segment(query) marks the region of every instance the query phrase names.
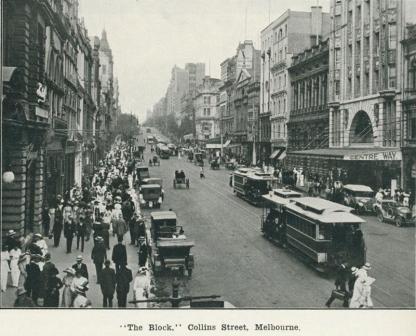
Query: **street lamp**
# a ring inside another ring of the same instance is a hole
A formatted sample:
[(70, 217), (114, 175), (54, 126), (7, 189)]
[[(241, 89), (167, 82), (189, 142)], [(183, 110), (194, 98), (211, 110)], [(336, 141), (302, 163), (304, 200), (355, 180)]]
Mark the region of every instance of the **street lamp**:
[(14, 173), (10, 170), (9, 169), (7, 170), (3, 173), (3, 182), (7, 184), (13, 183), (15, 179), (15, 177)]

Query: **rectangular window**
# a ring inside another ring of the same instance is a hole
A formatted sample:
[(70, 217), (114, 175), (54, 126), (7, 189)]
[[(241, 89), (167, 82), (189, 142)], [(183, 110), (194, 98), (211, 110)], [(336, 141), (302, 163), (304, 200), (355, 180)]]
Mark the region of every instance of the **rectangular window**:
[(397, 45), (397, 28), (396, 24), (390, 24), (389, 27), (389, 49), (396, 49)]

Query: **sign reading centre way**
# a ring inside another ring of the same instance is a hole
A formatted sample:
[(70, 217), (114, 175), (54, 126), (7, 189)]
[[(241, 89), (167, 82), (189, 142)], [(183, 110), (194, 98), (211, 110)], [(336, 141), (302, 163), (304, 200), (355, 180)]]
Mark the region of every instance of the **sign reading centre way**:
[(361, 161), (398, 161), (402, 160), (402, 154), (401, 152), (398, 148), (397, 150), (393, 150), (379, 151), (361, 153), (353, 154), (349, 154), (344, 156), (344, 160)]

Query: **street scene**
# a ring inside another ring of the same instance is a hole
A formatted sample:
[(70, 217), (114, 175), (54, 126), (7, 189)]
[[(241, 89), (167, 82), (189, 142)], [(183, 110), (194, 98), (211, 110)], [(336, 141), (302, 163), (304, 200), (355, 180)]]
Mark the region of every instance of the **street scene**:
[[(1, 308), (139, 308), (317, 308), (322, 309), (415, 308), (416, 137), (416, 2), (409, 0), (353, 0), (293, 1), (278, 5), (272, 1), (135, 1), (123, 0), (116, 6), (101, 0), (5, 0), (3, 6), (2, 95)], [(195, 42), (201, 28), (212, 47)], [(125, 34), (122, 21), (133, 33)], [(225, 35), (228, 26), (238, 28)], [(140, 37), (148, 47), (139, 46)], [(218, 28), (209, 24), (215, 18)]]

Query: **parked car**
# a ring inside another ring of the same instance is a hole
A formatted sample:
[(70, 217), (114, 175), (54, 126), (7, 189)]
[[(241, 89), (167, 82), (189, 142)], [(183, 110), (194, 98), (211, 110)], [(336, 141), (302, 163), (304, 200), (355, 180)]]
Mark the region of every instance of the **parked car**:
[(374, 206), (375, 211), (380, 222), (388, 222), (393, 223), (397, 226), (400, 227), (404, 226), (415, 225), (415, 219), (412, 215), (412, 212), (410, 208), (401, 204), (397, 202), (392, 199), (385, 199), (376, 202)]
[(343, 186), (343, 191), (344, 203), (345, 205), (355, 209), (358, 214), (373, 213), (374, 211), (374, 197), (375, 193), (370, 187), (363, 185), (348, 184)]

